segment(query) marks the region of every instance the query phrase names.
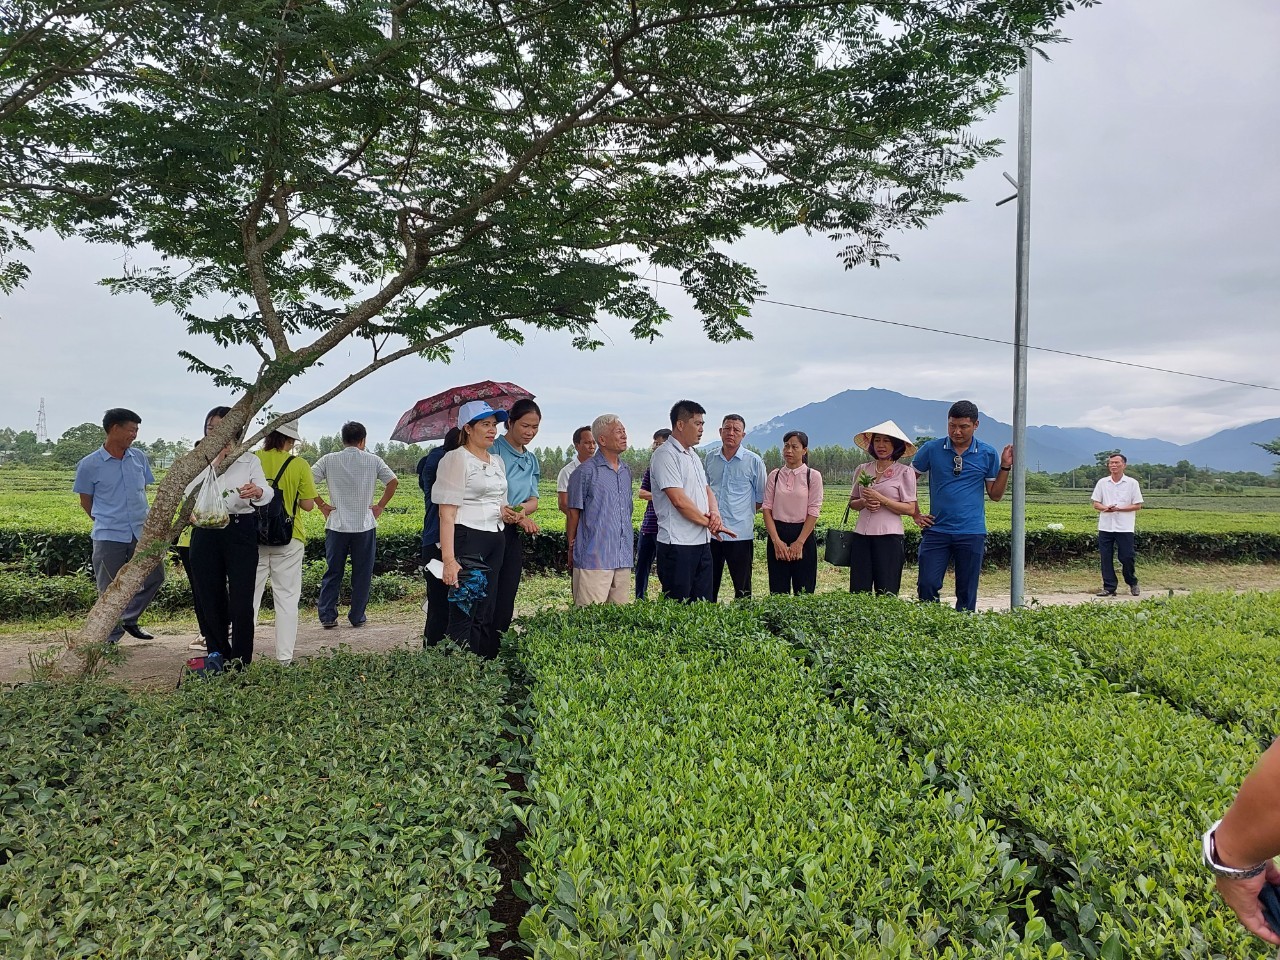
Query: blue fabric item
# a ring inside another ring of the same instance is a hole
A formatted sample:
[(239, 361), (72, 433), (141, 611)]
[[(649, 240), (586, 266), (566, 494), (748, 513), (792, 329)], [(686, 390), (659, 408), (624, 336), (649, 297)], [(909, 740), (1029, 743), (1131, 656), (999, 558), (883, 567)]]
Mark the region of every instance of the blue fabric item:
[(707, 456), (705, 467), (708, 481), (716, 498), (719, 511), (725, 527), (735, 534), (739, 542), (749, 542), (754, 536), (756, 505), (764, 501), (767, 473), (763, 461), (758, 455), (740, 446), (732, 459), (726, 459), (720, 450)]
[(425, 559), (430, 549), (439, 542), (439, 506), (432, 501), (431, 490), (436, 478), (440, 462), (446, 453), (442, 444), (419, 460), (417, 467), (419, 483), (424, 495), (425, 507), (421, 554)]
[(600, 450), (579, 466), (570, 477), (567, 504), (569, 508), (581, 511), (575, 537), (573, 560), (575, 568), (586, 570), (608, 570), (631, 569), (634, 557), (633, 500), (631, 473), (626, 464), (621, 462), (616, 472)]
[(147, 457), (142, 451), (132, 447), (126, 449), (122, 458), (116, 459), (102, 446), (78, 462), (73, 487), (74, 493), (92, 496), (93, 530), (90, 538), (125, 543), (140, 539), (149, 508), (145, 487), (155, 482)]
[(456, 604), (463, 613), (470, 614), (474, 603), (484, 600), (488, 586), (488, 577), (486, 571), (479, 569), (463, 569), (459, 574), (457, 585), (449, 590), (448, 599), (450, 603)]
[(533, 497), (537, 497), (540, 474), (540, 464), (536, 456), (527, 447), (523, 454), (517, 452), (504, 436), (499, 436), (488, 452), (501, 456), (506, 469), (508, 505), (516, 506)]
[(912, 465), (918, 474), (929, 474), (929, 512), (936, 520), (930, 529), (940, 533), (956, 535), (986, 534), (985, 516), (986, 482), (998, 478), (1001, 460), (995, 448), (975, 437), (962, 456), (962, 471), (958, 476), (954, 472), (955, 452), (949, 437), (927, 441), (913, 458)]

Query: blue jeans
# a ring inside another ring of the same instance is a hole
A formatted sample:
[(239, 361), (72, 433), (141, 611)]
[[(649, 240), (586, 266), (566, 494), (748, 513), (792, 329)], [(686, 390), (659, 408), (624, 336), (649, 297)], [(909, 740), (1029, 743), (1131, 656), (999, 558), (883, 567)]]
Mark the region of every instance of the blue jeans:
[(325, 549), (327, 568), (321, 582), (317, 613), (322, 624), (336, 622), (339, 593), (347, 558), (351, 559), (351, 600), (348, 618), (352, 625), (362, 624), (366, 619), (366, 610), (369, 599), (374, 562), (376, 554), (376, 527), (367, 531), (355, 533), (326, 530)]
[(918, 549), (918, 575), (917, 596), (923, 602), (938, 602), (943, 580), (948, 566), (953, 560), (955, 565), (956, 610), (975, 611), (980, 573), (985, 550), (986, 534), (945, 534), (928, 529), (923, 532)]
[(1114, 554), (1118, 553), (1122, 574), (1127, 586), (1136, 586), (1138, 582), (1135, 570), (1135, 534), (1131, 532), (1119, 532), (1099, 531), (1097, 537), (1103, 588), (1114, 593), (1118, 585), (1114, 562)]

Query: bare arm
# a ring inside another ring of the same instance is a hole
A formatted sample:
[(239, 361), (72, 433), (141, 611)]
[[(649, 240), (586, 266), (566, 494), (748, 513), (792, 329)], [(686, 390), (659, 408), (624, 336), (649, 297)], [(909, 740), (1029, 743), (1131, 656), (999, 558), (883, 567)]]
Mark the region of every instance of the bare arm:
[(1012, 466), (1014, 454), (1014, 449), (1012, 445), (1007, 445), (1003, 450), (1000, 456), (1000, 469), (995, 480), (987, 481), (986, 486), (988, 496), (993, 502), (1001, 500), (1004, 496)]
[(393, 478), (385, 484), (383, 495), (378, 502), (371, 508), (375, 518), (380, 517), (385, 508), (392, 498), (398, 486), (398, 478)]
[(458, 576), (461, 568), (455, 556), (455, 532), (456, 518), (459, 507), (453, 504), (439, 504), (440, 540), (443, 568), (442, 581), (449, 586), (455, 586), (458, 581)]
[(699, 510), (681, 487), (673, 487), (663, 490), (669, 497), (672, 504), (683, 517), (701, 526), (710, 526), (710, 521), (706, 514)]
[[(571, 570), (573, 566), (573, 557), (575, 540), (581, 514), (579, 509), (571, 508), (567, 508), (566, 517), (566, 538), (568, 546), (568, 564)], [(567, 493), (561, 495), (567, 497)]]
[(88, 517), (92, 520), (94, 519), (92, 511), (94, 497), (90, 494), (83, 494), (79, 494), (80, 505)]
[(568, 495), (567, 491), (557, 491), (558, 510), (567, 517), (569, 510), (567, 502)]
[[(1215, 834), (1218, 860), (1224, 865), (1244, 868), (1266, 861), (1280, 853), (1280, 805), (1276, 801), (1280, 794), (1280, 741), (1276, 741), (1263, 755), (1254, 769), (1245, 780)], [(1217, 889), (1248, 931), (1270, 943), (1280, 945), (1280, 938), (1269, 929), (1262, 915), (1257, 896), (1265, 881), (1280, 882), (1280, 871), (1270, 863), (1265, 872), (1247, 880), (1217, 879)]]

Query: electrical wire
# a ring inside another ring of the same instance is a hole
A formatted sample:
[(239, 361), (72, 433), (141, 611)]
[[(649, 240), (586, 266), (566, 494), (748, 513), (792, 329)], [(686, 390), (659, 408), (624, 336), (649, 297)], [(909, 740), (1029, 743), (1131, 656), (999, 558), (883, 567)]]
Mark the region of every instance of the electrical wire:
[[(860, 315), (829, 309), (762, 298), (755, 298), (754, 302), (851, 319), (856, 319), (879, 324), (1008, 346), (1017, 346), (1013, 341), (915, 324)], [(1279, 387), (1228, 379), (1202, 374), (1075, 352), (1056, 348), (1027, 344), (1025, 349), (1133, 368), (1211, 381), (1225, 384), (1279, 392)], [(683, 288), (681, 283), (648, 277), (645, 282)]]

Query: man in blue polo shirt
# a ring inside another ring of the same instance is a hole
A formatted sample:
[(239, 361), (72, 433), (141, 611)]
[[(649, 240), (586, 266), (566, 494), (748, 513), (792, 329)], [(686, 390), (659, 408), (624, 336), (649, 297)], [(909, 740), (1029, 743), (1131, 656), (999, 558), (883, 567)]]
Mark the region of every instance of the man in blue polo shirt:
[[(103, 427), (106, 437), (102, 447), (83, 458), (77, 465), (73, 489), (79, 496), (81, 507), (92, 521), (92, 567), (99, 595), (106, 591), (120, 570), (133, 556), (149, 510), (145, 486), (155, 482), (146, 454), (131, 447), (137, 436), (141, 418), (126, 408), (113, 408), (105, 412)], [(125, 631), (137, 639), (150, 640), (153, 636), (138, 626), (137, 621), (164, 581), (164, 566), (162, 562), (152, 571), (124, 610), (120, 621), (107, 638), (109, 643), (117, 643)]]
[(918, 599), (937, 603), (948, 564), (955, 561), (956, 610), (975, 611), (980, 572), (985, 550), (985, 496), (996, 502), (1003, 498), (1013, 462), (1014, 448), (1008, 444), (998, 455), (995, 448), (973, 436), (979, 424), (978, 408), (969, 400), (955, 402), (949, 410), (947, 437), (924, 442), (911, 462), (918, 475), (929, 477), (929, 514), (920, 514), (918, 504), (913, 518), (923, 531), (918, 552)]

